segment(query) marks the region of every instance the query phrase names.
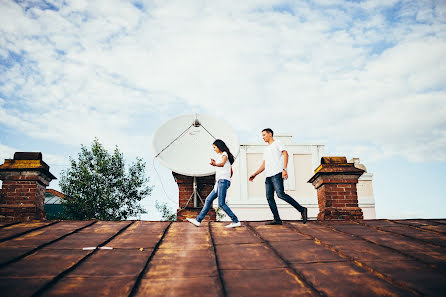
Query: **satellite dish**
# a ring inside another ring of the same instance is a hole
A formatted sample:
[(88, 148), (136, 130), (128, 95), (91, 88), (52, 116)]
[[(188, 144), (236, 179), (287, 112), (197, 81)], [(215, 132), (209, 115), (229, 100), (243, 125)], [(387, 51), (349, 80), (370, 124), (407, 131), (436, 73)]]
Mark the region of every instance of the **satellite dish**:
[(155, 157), (165, 166), (171, 170), (182, 175), (198, 177), (215, 174), (215, 168), (209, 164), (211, 158), (215, 158), (215, 152), (213, 151), (212, 144), (216, 139), (220, 139), (224, 141), (234, 156), (237, 156), (239, 151), (239, 144), (237, 136), (227, 124), (223, 121), (214, 117), (197, 114), (190, 114), (176, 117), (168, 121), (158, 128), (154, 134), (153, 139), (153, 148), (155, 153)]

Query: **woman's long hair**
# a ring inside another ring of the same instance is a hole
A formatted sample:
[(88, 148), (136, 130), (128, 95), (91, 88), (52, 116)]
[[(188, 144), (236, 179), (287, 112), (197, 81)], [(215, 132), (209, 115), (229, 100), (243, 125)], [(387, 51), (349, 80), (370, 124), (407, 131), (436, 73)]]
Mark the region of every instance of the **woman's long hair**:
[(225, 142), (219, 139), (216, 139), (213, 144), (214, 145), (222, 152), (226, 152), (228, 155), (228, 159), (231, 165), (232, 164), (234, 163), (234, 157), (225, 143)]

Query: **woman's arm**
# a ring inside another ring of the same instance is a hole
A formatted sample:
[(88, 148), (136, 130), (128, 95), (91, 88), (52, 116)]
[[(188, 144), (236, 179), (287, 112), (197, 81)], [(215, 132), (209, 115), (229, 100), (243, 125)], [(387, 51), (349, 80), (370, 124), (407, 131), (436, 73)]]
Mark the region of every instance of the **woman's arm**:
[(219, 167), (224, 167), (224, 165), (226, 162), (228, 158), (226, 155), (223, 155), (222, 158), (222, 162), (220, 163), (215, 163), (215, 161), (213, 165)]

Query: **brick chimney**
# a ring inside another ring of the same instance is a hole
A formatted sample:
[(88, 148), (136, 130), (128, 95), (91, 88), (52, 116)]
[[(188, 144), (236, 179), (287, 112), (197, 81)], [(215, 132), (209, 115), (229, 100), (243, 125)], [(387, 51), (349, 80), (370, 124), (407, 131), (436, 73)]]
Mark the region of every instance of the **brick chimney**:
[(42, 159), (42, 154), (39, 152), (16, 152), (13, 159), (6, 159), (4, 164), (0, 165), (0, 178), (2, 181), (2, 187), (0, 193), (0, 220), (5, 221), (20, 221), (41, 220), (45, 219), (44, 205), (45, 191), (51, 180), (57, 178), (49, 172), (49, 167)]
[[(201, 210), (203, 205), (198, 197), (197, 202), (194, 206), (194, 198), (190, 196), (192, 196), (194, 192), (193, 186), (194, 182), (194, 177), (182, 175), (174, 172), (172, 172), (175, 180), (178, 185), (179, 191), (179, 208), (177, 211), (177, 221), (186, 221), (186, 218), (194, 218), (198, 215)], [(203, 201), (204, 202), (206, 198), (212, 190), (215, 183), (215, 175), (209, 175), (211, 176), (196, 177), (197, 190)], [(215, 209), (211, 207), (207, 215), (203, 221), (209, 220), (214, 222), (216, 219), (216, 214)]]
[(353, 163), (347, 163), (346, 157), (322, 157), (320, 166), (315, 170), (315, 174), (308, 182), (313, 184), (317, 192), (319, 208), (318, 220), (358, 220), (363, 219), (363, 214), (358, 205), (358, 200), (356, 184), (358, 183), (358, 179), (365, 171), (355, 167)]

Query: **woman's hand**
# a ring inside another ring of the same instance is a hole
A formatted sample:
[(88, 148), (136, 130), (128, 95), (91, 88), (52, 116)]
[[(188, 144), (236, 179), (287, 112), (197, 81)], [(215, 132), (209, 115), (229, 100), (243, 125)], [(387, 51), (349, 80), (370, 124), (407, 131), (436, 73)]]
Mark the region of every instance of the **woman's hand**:
[(211, 159), (210, 165), (215, 166), (216, 166), (216, 163), (214, 159)]

